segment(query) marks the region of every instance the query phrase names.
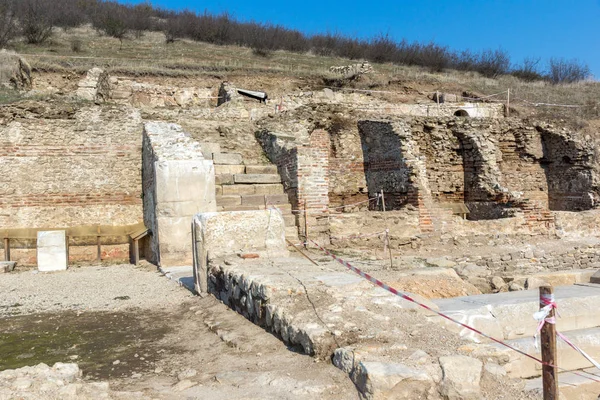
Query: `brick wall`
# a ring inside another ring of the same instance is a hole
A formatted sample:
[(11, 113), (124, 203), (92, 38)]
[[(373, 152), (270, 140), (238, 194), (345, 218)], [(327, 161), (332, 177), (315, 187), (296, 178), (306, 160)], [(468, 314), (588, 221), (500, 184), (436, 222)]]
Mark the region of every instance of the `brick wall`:
[[(141, 176), (141, 120), (137, 112), (123, 107), (84, 107), (57, 115), (44, 111), (42, 107), (17, 110), (0, 107), (0, 163), (0, 228), (55, 228), (84, 225), (129, 225), (142, 221)], [(35, 258), (35, 250), (24, 247), (22, 251), (14, 250), (13, 255), (19, 259), (19, 254), (29, 261)], [(73, 249), (72, 258), (95, 259), (95, 247), (86, 255)], [(116, 250), (107, 252), (107, 257), (118, 254), (118, 258), (126, 257), (127, 251)]]

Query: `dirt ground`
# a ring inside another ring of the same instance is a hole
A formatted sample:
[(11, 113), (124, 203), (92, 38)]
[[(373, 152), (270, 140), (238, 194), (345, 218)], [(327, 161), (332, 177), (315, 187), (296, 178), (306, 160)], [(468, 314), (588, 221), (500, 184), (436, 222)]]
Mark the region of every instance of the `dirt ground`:
[(146, 268), (122, 265), (106, 267), (84, 267), (58, 273), (36, 273), (24, 271), (0, 275), (0, 370), (11, 369), (42, 363), (77, 362), (83, 372), (83, 379), (89, 381), (108, 381), (113, 390), (141, 392), (148, 397), (166, 399), (262, 399), (267, 398), (290, 399), (346, 399), (359, 398), (355, 387), (345, 374), (327, 362), (319, 362), (307, 356), (291, 352), (276, 338), (227, 308), (211, 296), (202, 298), (193, 296), (185, 289), (163, 277), (150, 266)]

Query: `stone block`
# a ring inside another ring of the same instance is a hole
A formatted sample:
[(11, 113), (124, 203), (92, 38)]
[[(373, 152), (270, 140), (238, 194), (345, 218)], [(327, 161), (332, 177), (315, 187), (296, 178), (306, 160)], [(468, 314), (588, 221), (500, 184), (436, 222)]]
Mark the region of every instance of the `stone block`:
[(213, 160), (214, 164), (221, 165), (242, 165), (242, 155), (238, 153), (213, 153)]
[(285, 226), (282, 215), (277, 210), (262, 210), (260, 211), (244, 211), (203, 213), (195, 216), (192, 223), (193, 235), (195, 241), (194, 252), (194, 273), (196, 290), (204, 293), (207, 289), (207, 268), (208, 258), (216, 258), (248, 252), (261, 253), (266, 253), (271, 257), (287, 257), (289, 254), (285, 240)]
[(241, 201), (241, 196), (237, 195), (229, 195), (225, 196), (218, 196), (216, 197), (217, 205), (221, 207), (238, 206), (242, 204)]
[(275, 184), (255, 184), (254, 186), (255, 190), (255, 194), (265, 195), (276, 194), (283, 194), (284, 192), (283, 185), (279, 183)]
[(255, 194), (255, 189), (254, 185), (240, 184), (236, 184), (234, 185), (228, 185), (224, 187), (223, 195), (229, 196), (230, 195), (251, 195)]
[(61, 271), (67, 269), (66, 235), (64, 230), (60, 231), (39, 231), (37, 235), (37, 258), (38, 270), (43, 272), (54, 271)]
[(156, 193), (157, 203), (166, 202), (193, 201), (205, 203), (205, 207), (202, 211), (210, 209), (210, 203), (214, 203), (214, 195), (215, 195), (213, 166), (211, 161), (201, 160), (164, 160), (155, 163)]
[(245, 166), (243, 165), (215, 165), (215, 173), (216, 175), (227, 174), (244, 174), (245, 170)]
[(287, 195), (283, 194), (277, 195), (242, 195), (241, 197), (242, 205), (267, 205), (272, 204), (272, 205), (288, 203), (288, 199)]
[(277, 166), (273, 165), (246, 165), (246, 171), (245, 169), (246, 174), (276, 174), (278, 173)]
[(217, 174), (219, 175), (215, 175), (215, 184), (218, 185), (232, 185), (234, 184), (233, 179), (233, 175), (231, 174)]
[(221, 153), (221, 148), (219, 143), (209, 142), (200, 142), (199, 145), (200, 143), (201, 150), (205, 157), (206, 159), (210, 158), (205, 155), (207, 154)]
[(276, 183), (281, 183), (281, 179), (279, 175), (275, 174), (234, 174), (234, 182), (237, 183), (257, 184)]
[(16, 263), (16, 261), (0, 261), (0, 273), (6, 273), (11, 272), (15, 269)]
[(596, 284), (600, 284), (600, 271), (596, 271), (590, 278), (590, 282)]
[(440, 357), (439, 361), (443, 372), (443, 378), (441, 388), (441, 392), (445, 399), (452, 400), (456, 400), (481, 399), (481, 394), (480, 383), (483, 364), (477, 359), (470, 357), (457, 355), (459, 356), (450, 356)]

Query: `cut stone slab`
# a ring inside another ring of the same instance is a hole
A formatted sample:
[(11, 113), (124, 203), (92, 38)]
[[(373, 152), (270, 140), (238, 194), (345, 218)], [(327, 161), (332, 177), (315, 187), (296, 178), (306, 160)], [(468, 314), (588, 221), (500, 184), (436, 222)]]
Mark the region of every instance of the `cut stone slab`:
[(219, 175), (215, 175), (215, 184), (218, 185), (232, 185), (234, 184), (233, 179), (233, 175), (231, 174), (217, 174)]
[(210, 157), (206, 156), (209, 155), (216, 153), (220, 153), (221, 152), (221, 148), (219, 143), (209, 142), (200, 142), (200, 144), (201, 150), (205, 158), (210, 159)]
[(244, 174), (245, 170), (245, 166), (243, 165), (215, 165), (214, 167), (216, 176), (217, 175), (224, 174)]
[(284, 192), (283, 185), (279, 183), (275, 184), (255, 184), (253, 185), (255, 189), (255, 194), (265, 195), (276, 194), (284, 194)]
[(275, 174), (234, 174), (234, 181), (237, 185), (237, 183), (259, 184), (274, 183), (281, 183), (281, 179), (279, 175)]
[(481, 399), (480, 381), (483, 363), (477, 359), (465, 356), (458, 355), (456, 356), (450, 356), (440, 357), (439, 361), (443, 372), (442, 388), (441, 392), (445, 399), (452, 400), (458, 400)]
[(216, 200), (217, 206), (227, 207), (232, 206), (238, 206), (242, 204), (241, 201), (241, 196), (237, 195), (224, 195), (222, 196), (216, 196)]
[(276, 174), (278, 173), (277, 166), (273, 165), (246, 165), (246, 174)]
[(37, 238), (37, 258), (38, 270), (44, 272), (59, 271), (63, 271), (67, 269), (66, 234), (66, 233), (63, 229), (62, 231), (38, 231)]
[(0, 273), (6, 273), (11, 272), (15, 269), (16, 265), (16, 261), (0, 261)]
[(213, 153), (213, 161), (215, 165), (242, 165), (242, 155), (238, 153)]
[(226, 185), (223, 190), (223, 194), (226, 195), (254, 195), (255, 193), (255, 189), (254, 185), (248, 184), (236, 184), (232, 185)]
[(268, 204), (266, 205), (273, 204), (283, 204), (288, 202), (288, 196), (284, 194), (277, 195), (242, 195), (241, 197), (242, 205), (261, 205)]
[(592, 275), (590, 279), (590, 283), (596, 284), (600, 284), (600, 270), (598, 270)]
[[(558, 375), (559, 398), (564, 399), (585, 399), (596, 400), (600, 391), (600, 383), (596, 381), (600, 375), (600, 370), (596, 368), (592, 368), (577, 372), (581, 375), (578, 375), (572, 372), (563, 372)], [(533, 395), (537, 395), (541, 398), (543, 391), (542, 377), (533, 379), (527, 381), (525, 388), (525, 392), (529, 392)], [(584, 377), (588, 375), (591, 379)]]
[[(532, 290), (459, 297), (448, 299), (437, 299), (432, 301), (439, 306), (440, 311), (491, 336), (506, 340), (526, 337), (530, 342), (536, 330), (537, 326), (531, 316), (539, 310), (539, 292)], [(600, 302), (600, 285), (592, 284), (577, 284), (570, 286), (560, 286), (555, 288), (555, 296), (559, 309), (568, 310), (564, 312), (559, 320), (559, 329), (564, 332), (571, 330), (592, 328), (600, 325), (600, 315), (597, 311), (597, 306)], [(431, 317), (431, 319), (443, 324), (448, 329), (476, 342), (486, 340), (471, 331), (465, 329), (440, 317)]]
[[(533, 360), (518, 353), (510, 350), (498, 344), (491, 345), (506, 354), (509, 360), (504, 366), (509, 376), (516, 378), (527, 378), (541, 376), (541, 365)], [(593, 358), (597, 360), (600, 356), (600, 328), (595, 328), (567, 331), (562, 328), (561, 318), (557, 319), (558, 328), (567, 338), (577, 345), (585, 352)], [(558, 365), (567, 370), (574, 370), (593, 367), (591, 363), (561, 340), (557, 339)], [(540, 347), (536, 348), (533, 339), (531, 337), (509, 340), (507, 343), (527, 353), (535, 356), (541, 359)]]

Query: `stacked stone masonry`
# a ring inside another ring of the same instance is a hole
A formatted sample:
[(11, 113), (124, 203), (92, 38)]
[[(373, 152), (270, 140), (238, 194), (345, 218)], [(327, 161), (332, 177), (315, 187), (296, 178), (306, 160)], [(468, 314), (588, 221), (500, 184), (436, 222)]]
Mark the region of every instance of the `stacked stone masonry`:
[[(142, 220), (141, 178), (141, 119), (139, 113), (131, 108), (111, 106), (86, 106), (76, 109), (72, 105), (31, 103), (0, 107), (0, 165), (3, 171), (0, 177), (0, 228), (61, 228), (86, 225), (134, 225)], [(12, 259), (24, 263), (36, 263), (35, 248), (29, 244), (15, 241), (11, 255)], [(103, 256), (107, 258), (128, 259), (127, 244), (103, 247)], [(96, 246), (87, 248), (73, 248), (70, 254), (71, 259), (96, 259)]]

